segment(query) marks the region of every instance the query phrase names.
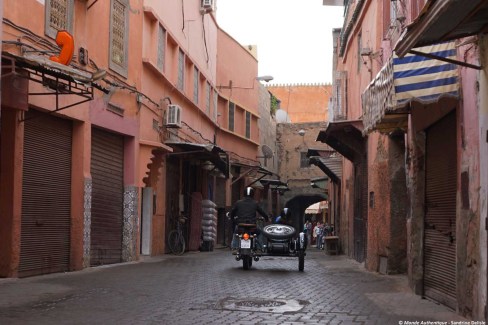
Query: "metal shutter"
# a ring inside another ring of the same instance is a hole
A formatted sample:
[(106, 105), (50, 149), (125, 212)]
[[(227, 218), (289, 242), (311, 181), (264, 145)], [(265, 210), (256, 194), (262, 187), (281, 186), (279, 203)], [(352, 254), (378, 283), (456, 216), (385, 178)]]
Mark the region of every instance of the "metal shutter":
[(368, 194), (367, 163), (365, 159), (364, 161), (356, 165), (355, 166), (355, 184), (354, 193), (355, 199), (354, 212), (355, 210), (354, 219), (354, 257), (358, 262), (362, 262), (366, 259), (367, 237), (367, 214), (368, 204), (367, 202)]
[(19, 277), (66, 271), (69, 271), (70, 245), (71, 191), (71, 174), (72, 126), (70, 121), (61, 119), (32, 110), (26, 113), (24, 140), (24, 151), (22, 197), (21, 240), (19, 272)]
[(122, 254), (123, 212), (123, 155), (124, 141), (123, 137), (94, 128), (92, 132), (91, 166), (92, 184), (91, 234), (91, 265), (113, 264), (121, 262)]
[(456, 113), (452, 113), (427, 130), (426, 155), (426, 205), (424, 245), (424, 285), (425, 295), (452, 308), (456, 307), (456, 191), (457, 160), (456, 151)]
[(202, 194), (199, 192), (193, 192), (191, 195), (191, 213), (189, 234), (188, 243), (188, 251), (197, 251), (200, 247), (201, 242), (202, 226), (201, 224), (202, 220)]

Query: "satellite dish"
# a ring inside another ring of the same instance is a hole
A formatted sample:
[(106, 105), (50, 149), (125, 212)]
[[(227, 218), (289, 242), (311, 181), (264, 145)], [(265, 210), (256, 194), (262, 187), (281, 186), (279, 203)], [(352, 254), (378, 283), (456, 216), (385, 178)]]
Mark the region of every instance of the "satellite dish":
[(271, 158), (275, 155), (274, 154), (271, 148), (265, 144), (261, 145), (261, 150), (263, 154), (263, 156), (256, 157), (259, 158), (267, 158), (265, 159)]

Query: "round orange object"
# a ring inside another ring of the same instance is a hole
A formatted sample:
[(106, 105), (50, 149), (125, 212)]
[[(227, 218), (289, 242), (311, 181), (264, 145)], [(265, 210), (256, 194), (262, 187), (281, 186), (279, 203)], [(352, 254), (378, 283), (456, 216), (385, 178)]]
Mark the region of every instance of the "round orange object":
[(249, 238), (249, 234), (248, 233), (244, 233), (243, 235), (243, 239), (248, 240)]

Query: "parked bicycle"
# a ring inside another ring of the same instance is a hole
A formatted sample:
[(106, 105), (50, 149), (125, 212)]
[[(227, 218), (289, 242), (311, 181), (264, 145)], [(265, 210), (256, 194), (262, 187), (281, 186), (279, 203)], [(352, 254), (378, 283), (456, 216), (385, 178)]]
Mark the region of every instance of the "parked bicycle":
[(183, 224), (186, 224), (187, 217), (181, 214), (176, 221), (176, 229), (171, 230), (168, 236), (168, 246), (171, 253), (176, 255), (180, 255), (185, 252), (186, 246), (185, 239), (183, 233)]

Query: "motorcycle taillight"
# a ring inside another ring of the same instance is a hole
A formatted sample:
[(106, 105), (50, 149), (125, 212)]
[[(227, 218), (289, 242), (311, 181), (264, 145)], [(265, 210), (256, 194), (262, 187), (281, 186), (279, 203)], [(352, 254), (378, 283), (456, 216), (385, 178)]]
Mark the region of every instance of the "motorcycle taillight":
[(243, 235), (243, 239), (246, 240), (248, 240), (250, 236), (249, 235), (248, 233), (244, 233)]

